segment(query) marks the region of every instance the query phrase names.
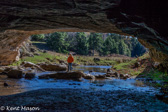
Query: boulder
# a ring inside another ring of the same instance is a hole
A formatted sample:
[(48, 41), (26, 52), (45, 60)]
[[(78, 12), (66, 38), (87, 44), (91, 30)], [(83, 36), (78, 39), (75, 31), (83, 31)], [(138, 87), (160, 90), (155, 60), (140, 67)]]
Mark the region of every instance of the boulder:
[(116, 72), (114, 73), (115, 77), (118, 77), (116, 78), (120, 77), (120, 74), (118, 72)]
[(119, 76), (121, 79), (124, 78), (124, 74), (120, 74)]
[(39, 70), (44, 72), (45, 70), (40, 67), (40, 66), (35, 64), (31, 62), (27, 62), (25, 61), (21, 63), (21, 66), (26, 67), (34, 68), (34, 67), (38, 69)]
[(111, 77), (111, 75), (110, 74), (106, 74), (106, 77)]
[(8, 78), (14, 78), (18, 79), (23, 77), (23, 72), (19, 70), (10, 70), (7, 74)]
[(27, 62), (25, 61), (21, 63), (22, 66), (27, 67), (32, 67), (37, 65), (31, 62)]
[(90, 75), (86, 75), (82, 78), (87, 79), (95, 79), (95, 76), (88, 74)]
[(112, 71), (109, 67), (107, 70), (107, 73), (112, 73)]
[(25, 76), (26, 79), (31, 79), (35, 77), (35, 73), (26, 73)]
[(130, 75), (126, 74), (120, 74), (120, 79), (125, 79), (130, 78)]
[(42, 67), (41, 68), (47, 71), (66, 71), (67, 70), (67, 66), (66, 65), (54, 64), (42, 64), (38, 66)]
[(106, 77), (114, 77), (118, 78), (119, 77), (119, 73), (115, 72), (108, 72), (106, 75)]
[(106, 77), (106, 75), (96, 75), (95, 78), (100, 79), (105, 79)]
[(56, 73), (48, 74), (39, 76), (39, 79), (54, 78), (59, 79), (76, 79), (74, 80), (79, 79), (81, 79), (83, 74), (82, 72), (58, 72)]

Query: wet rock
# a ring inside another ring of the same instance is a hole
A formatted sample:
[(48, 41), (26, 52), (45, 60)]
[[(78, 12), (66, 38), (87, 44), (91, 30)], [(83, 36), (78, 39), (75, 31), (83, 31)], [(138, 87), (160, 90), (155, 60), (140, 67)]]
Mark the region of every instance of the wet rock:
[(95, 76), (91, 75), (86, 75), (82, 78), (87, 79), (95, 79)]
[(22, 61), (21, 66), (26, 67), (34, 68), (34, 67), (41, 71), (46, 71), (40, 67), (40, 66), (30, 62), (23, 62)]
[(118, 78), (119, 77), (119, 73), (115, 72), (110, 72), (105, 75), (108, 77), (114, 77)]
[(125, 79), (130, 78), (130, 75), (126, 74), (120, 74), (120, 79)]
[(112, 73), (113, 72), (109, 67), (107, 70), (107, 73)]
[(59, 73), (48, 74), (40, 76), (38, 77), (41, 79), (50, 78), (63, 79), (78, 79), (82, 78), (83, 73), (81, 72), (57, 72)]
[(18, 79), (23, 77), (23, 72), (19, 70), (12, 70), (7, 73), (8, 78), (14, 78)]
[(90, 70), (89, 73), (93, 72), (93, 70)]
[(116, 72), (114, 73), (115, 77), (119, 78), (118, 77), (120, 76), (118, 72)]
[(106, 77), (106, 75), (96, 75), (95, 78), (100, 79), (105, 79)]
[(35, 77), (35, 73), (26, 73), (25, 76), (26, 79), (31, 79)]
[(66, 65), (54, 64), (40, 64), (39, 66), (43, 69), (47, 71), (66, 71), (67, 70), (67, 66)]
[(128, 74), (125, 74), (126, 79), (127, 78), (128, 78), (132, 77)]
[(124, 76), (124, 74), (120, 74), (120, 78), (123, 78)]
[(106, 74), (106, 77), (111, 77), (111, 75), (110, 74)]

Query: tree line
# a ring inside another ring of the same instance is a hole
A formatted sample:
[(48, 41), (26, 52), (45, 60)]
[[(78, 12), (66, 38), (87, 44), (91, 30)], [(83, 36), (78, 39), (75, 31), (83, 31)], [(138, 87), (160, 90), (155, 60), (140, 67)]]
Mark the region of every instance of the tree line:
[(56, 32), (54, 33), (45, 35), (43, 34), (38, 35), (34, 35), (30, 38), (35, 41), (45, 41), (49, 47), (57, 52), (62, 53), (67, 53), (70, 51), (72, 51), (80, 55), (94, 55), (95, 53), (95, 51), (99, 53), (99, 55), (104, 56), (106, 56), (112, 54), (119, 54), (128, 56), (133, 57), (139, 56), (143, 55), (146, 51), (146, 49), (138, 42), (137, 38), (133, 37), (129, 37), (111, 33), (107, 34), (106, 38), (103, 38), (103, 34), (101, 33), (90, 33), (89, 35), (83, 32), (81, 32), (73, 33), (73, 35), (65, 32)]

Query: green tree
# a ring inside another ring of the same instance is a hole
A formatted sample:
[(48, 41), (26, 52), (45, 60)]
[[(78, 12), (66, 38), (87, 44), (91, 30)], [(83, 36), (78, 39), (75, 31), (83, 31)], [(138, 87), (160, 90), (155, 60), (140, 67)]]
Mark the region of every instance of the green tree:
[(37, 35), (32, 35), (31, 38), (32, 41), (44, 41), (45, 39), (45, 38), (44, 34), (41, 34)]
[(77, 34), (76, 32), (75, 38), (76, 36), (76, 41), (77, 43), (75, 47), (76, 47), (76, 53), (82, 55), (87, 55), (88, 53), (88, 39), (85, 34), (84, 32), (78, 32)]
[(94, 54), (95, 49), (96, 51), (100, 52), (102, 49), (103, 42), (102, 35), (101, 33), (91, 33), (88, 40), (89, 48), (89, 50), (93, 50), (93, 56)]
[(67, 53), (67, 50), (69, 45), (65, 40), (65, 39), (67, 35), (67, 33), (63, 32), (54, 32), (56, 33), (52, 33), (47, 39), (47, 43), (51, 49), (55, 50), (57, 52), (63, 53)]

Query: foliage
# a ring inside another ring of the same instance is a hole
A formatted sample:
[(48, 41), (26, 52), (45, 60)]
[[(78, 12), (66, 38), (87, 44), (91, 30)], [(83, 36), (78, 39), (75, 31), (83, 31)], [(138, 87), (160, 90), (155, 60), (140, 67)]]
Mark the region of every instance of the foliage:
[(92, 54), (94, 57), (94, 52), (95, 50), (101, 52), (101, 51), (103, 44), (102, 34), (100, 33), (91, 33), (88, 40), (89, 48), (89, 50), (93, 50), (93, 54)]
[(75, 37), (76, 37), (76, 39), (77, 43), (75, 47), (76, 49), (76, 53), (82, 55), (87, 55), (88, 53), (88, 45), (87, 41), (88, 39), (83, 31), (82, 33), (78, 32)]
[(32, 41), (44, 41), (45, 39), (45, 35), (44, 34), (41, 34), (37, 35), (32, 35), (31, 38)]
[(56, 32), (47, 37), (46, 42), (47, 40), (47, 43), (51, 49), (55, 50), (56, 52), (63, 53), (67, 53), (68, 48), (69, 44), (66, 42), (65, 41), (65, 37), (68, 35), (64, 32)]
[(45, 40), (50, 48), (60, 53), (68, 53), (68, 51), (72, 51), (80, 55), (94, 55), (96, 50), (98, 52), (100, 56), (105, 56), (115, 54), (119, 54), (128, 56), (133, 57), (135, 57), (143, 55), (146, 51), (146, 49), (138, 42), (137, 38), (122, 36), (118, 34), (115, 34), (109, 33), (104, 40), (103, 35), (102, 33), (90, 33), (89, 35), (85, 35), (87, 34), (83, 32), (70, 33), (60, 32), (56, 32), (51, 34), (50, 34), (47, 36), (46, 36)]

